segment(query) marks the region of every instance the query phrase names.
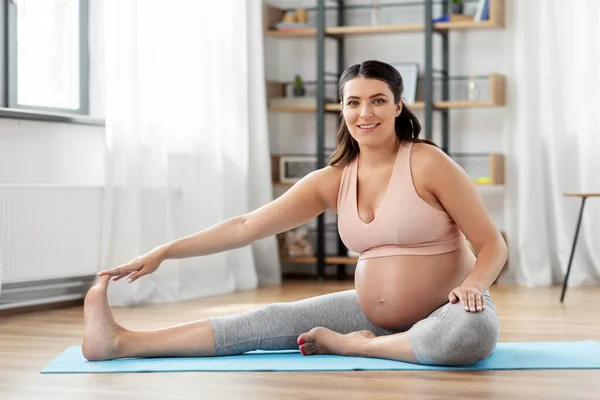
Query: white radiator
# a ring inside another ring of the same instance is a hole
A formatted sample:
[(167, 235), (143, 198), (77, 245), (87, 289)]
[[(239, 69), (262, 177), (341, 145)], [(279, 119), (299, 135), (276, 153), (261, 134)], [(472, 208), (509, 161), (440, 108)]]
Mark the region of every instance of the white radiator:
[(0, 309), (82, 298), (94, 275), (99, 270), (100, 256), (103, 189), (99, 187), (35, 186), (14, 186), (0, 185), (0, 259), (1, 275)]

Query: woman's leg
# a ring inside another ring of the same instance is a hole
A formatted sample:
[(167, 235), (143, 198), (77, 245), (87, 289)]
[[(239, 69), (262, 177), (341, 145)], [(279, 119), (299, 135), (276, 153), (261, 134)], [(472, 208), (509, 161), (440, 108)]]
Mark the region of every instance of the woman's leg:
[(169, 328), (149, 331), (130, 331), (117, 324), (114, 319), (107, 298), (107, 289), (110, 277), (107, 275), (100, 278), (97, 283), (87, 292), (84, 307), (84, 333), (82, 346), (83, 354), (87, 360), (93, 361), (133, 357), (193, 356), (207, 356), (214, 355), (214, 340), (211, 327), (208, 321), (198, 321), (180, 325)]
[(499, 320), (490, 294), (488, 290), (484, 294), (487, 306), (480, 312), (466, 312), (460, 302), (445, 305), (433, 315), (414, 325), (410, 330), (414, 353), (418, 361), (423, 364), (438, 365), (463, 365), (470, 364), (486, 358), (493, 352), (498, 341), (499, 333)]
[(487, 307), (483, 311), (467, 313), (459, 303), (453, 304), (447, 303), (405, 332), (374, 338), (363, 338), (359, 341), (345, 343), (337, 334), (326, 329), (314, 329), (300, 336), (300, 340), (306, 343), (308, 354), (321, 353), (329, 353), (359, 356), (384, 358), (407, 362), (436, 365), (462, 365), (469, 364), (488, 357), (496, 346), (499, 332), (499, 323), (493, 302), (487, 290), (485, 294)]
[(345, 335), (351, 338), (367, 336), (372, 337), (393, 333), (370, 322), (360, 308), (355, 290), (348, 290), (340, 292), (332, 293), (309, 298), (293, 302), (276, 303), (237, 314), (210, 319), (213, 329), (215, 341), (216, 356), (238, 354), (253, 350), (276, 350), (299, 349), (298, 337), (303, 333), (317, 327), (322, 327), (336, 333), (341, 336)]
[(364, 332), (348, 336), (370, 336), (383, 335), (391, 333), (371, 323), (362, 312), (354, 290), (329, 294), (288, 303), (277, 303), (238, 314), (201, 320), (163, 329), (148, 331), (129, 331), (117, 324), (114, 320), (108, 303), (106, 294), (109, 277), (105, 276), (89, 291), (85, 301), (84, 311), (85, 327), (83, 341), (83, 354), (89, 360), (101, 360), (130, 357), (163, 357), (208, 356), (238, 354), (251, 350), (298, 349), (297, 339), (300, 334), (319, 325), (343, 334), (359, 331), (371, 330), (372, 334)]

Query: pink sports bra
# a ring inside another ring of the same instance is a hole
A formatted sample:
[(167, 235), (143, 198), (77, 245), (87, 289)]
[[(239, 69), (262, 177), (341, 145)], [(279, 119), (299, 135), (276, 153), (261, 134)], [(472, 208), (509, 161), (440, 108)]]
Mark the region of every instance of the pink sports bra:
[(456, 250), (466, 243), (465, 237), (448, 214), (429, 205), (419, 196), (413, 184), (411, 167), (412, 141), (400, 144), (395, 160), (389, 184), (381, 205), (372, 222), (366, 223), (361, 220), (358, 213), (357, 198), (357, 182), (358, 156), (349, 164), (344, 167), (337, 199), (338, 219), (338, 229), (342, 240), (348, 249), (360, 254), (359, 261), (368, 258), (402, 255), (430, 255), (446, 253)]

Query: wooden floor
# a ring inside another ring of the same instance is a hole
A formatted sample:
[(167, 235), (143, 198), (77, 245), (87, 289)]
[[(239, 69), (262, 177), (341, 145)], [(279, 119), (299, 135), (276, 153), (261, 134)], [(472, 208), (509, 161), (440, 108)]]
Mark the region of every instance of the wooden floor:
[[(67, 347), (80, 344), (83, 325), (82, 306), (0, 316), (0, 399), (94, 399), (98, 398), (157, 399), (194, 398), (217, 399), (242, 398), (246, 400), (299, 398), (304, 399), (358, 398), (431, 399), (465, 398), (486, 399), (600, 399), (600, 370), (440, 372), (436, 371), (337, 372), (309, 373), (272, 372), (266, 373), (169, 373), (46, 375), (39, 374), (44, 366)], [(600, 340), (600, 287), (570, 288), (564, 304), (559, 303), (560, 287), (535, 289), (495, 286), (491, 289), (501, 320), (501, 341), (555, 341)], [(260, 305), (278, 301), (291, 301), (315, 295), (352, 288), (352, 282), (288, 282), (281, 286), (181, 303), (114, 310), (118, 322), (131, 329), (152, 329), (196, 319), (242, 311)]]

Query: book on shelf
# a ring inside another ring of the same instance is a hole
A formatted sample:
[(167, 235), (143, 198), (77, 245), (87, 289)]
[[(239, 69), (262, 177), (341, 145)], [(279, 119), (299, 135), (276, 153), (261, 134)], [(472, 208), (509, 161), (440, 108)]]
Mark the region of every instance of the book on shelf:
[(474, 21), (479, 22), (477, 21), (482, 21), (490, 19), (489, 18), (489, 0), (479, 0), (474, 17)]

